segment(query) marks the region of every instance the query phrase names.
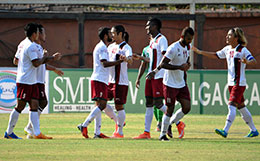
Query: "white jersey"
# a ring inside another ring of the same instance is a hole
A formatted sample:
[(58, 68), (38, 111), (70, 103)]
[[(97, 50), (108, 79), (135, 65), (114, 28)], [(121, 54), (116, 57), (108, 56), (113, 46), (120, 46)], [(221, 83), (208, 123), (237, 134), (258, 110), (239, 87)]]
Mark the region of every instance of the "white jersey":
[(38, 59), (37, 48), (35, 44), (36, 43), (33, 43), (27, 38), (23, 40), (18, 46), (17, 53), (16, 51), (15, 57), (19, 59), (18, 64), (17, 75), (16, 82), (19, 83), (32, 85), (37, 83), (37, 71), (35, 67), (33, 66), (32, 61), (33, 60)]
[(102, 65), (101, 60), (107, 60), (108, 62), (108, 53), (107, 46), (103, 43), (105, 42), (101, 41), (95, 46), (95, 48), (93, 52), (93, 72), (91, 76), (91, 80), (93, 80), (105, 83), (106, 84), (108, 84), (109, 74), (109, 70)]
[[(187, 46), (183, 47), (180, 43), (180, 41), (176, 41), (178, 42), (175, 42), (169, 46), (165, 55), (170, 61), (169, 64), (179, 66), (185, 63), (187, 63), (189, 57), (190, 51), (190, 46)], [(186, 84), (185, 76), (185, 72), (181, 70), (171, 70), (165, 69), (165, 72), (163, 80), (163, 84), (170, 87), (175, 88), (182, 88), (187, 85)]]
[[(39, 83), (44, 84), (45, 82), (46, 66), (46, 64), (43, 64), (38, 67), (37, 68), (37, 83)], [(44, 52), (42, 46), (36, 43), (35, 44), (37, 48), (38, 59), (39, 57), (40, 59), (43, 58), (44, 54)]]
[[(149, 54), (150, 62), (148, 72), (150, 72), (156, 68), (160, 63), (163, 57), (162, 52), (167, 50), (168, 46), (168, 42), (166, 38), (166, 37), (159, 33), (156, 37), (151, 40), (150, 41), (150, 45), (149, 43), (150, 49), (147, 50)], [(164, 73), (164, 69), (161, 69), (154, 77), (154, 79), (158, 79), (163, 78)]]
[(228, 69), (228, 85), (231, 86), (237, 85), (242, 86), (246, 86), (246, 81), (245, 72), (246, 64), (239, 62), (243, 59), (241, 58), (247, 58), (245, 59), (250, 60), (254, 59), (250, 52), (247, 48), (240, 45), (239, 45), (232, 49), (231, 45), (228, 45), (221, 50), (216, 52), (218, 57), (221, 59), (225, 59), (226, 58)]
[[(109, 83), (115, 83), (121, 85), (127, 85), (127, 87), (129, 83), (127, 69), (128, 71), (127, 62), (123, 62), (118, 65), (110, 67), (109, 70)], [(118, 44), (114, 43), (110, 45), (109, 45), (108, 49), (109, 55), (109, 61), (114, 61), (119, 60), (120, 55), (123, 55), (127, 57), (131, 57), (132, 55), (132, 49), (124, 40), (122, 43)]]

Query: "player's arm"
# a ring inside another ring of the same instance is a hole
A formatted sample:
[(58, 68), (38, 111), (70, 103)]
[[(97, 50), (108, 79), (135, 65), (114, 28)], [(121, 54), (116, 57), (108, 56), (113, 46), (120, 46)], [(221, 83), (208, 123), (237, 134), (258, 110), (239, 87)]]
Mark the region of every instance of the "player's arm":
[(46, 69), (52, 71), (56, 73), (57, 75), (62, 76), (64, 75), (64, 72), (61, 70), (51, 65), (47, 64), (46, 65)]
[(163, 69), (174, 70), (180, 70), (187, 71), (190, 67), (191, 66), (189, 62), (188, 64), (188, 62), (181, 65), (180, 66), (169, 64), (170, 60), (170, 59), (165, 56), (164, 57), (159, 65), (154, 70), (147, 74), (146, 78), (148, 79), (152, 79), (155, 75), (157, 73), (161, 70), (159, 69), (165, 68)]
[(44, 56), (44, 57), (40, 59), (36, 59), (32, 60), (32, 63), (34, 67), (37, 67), (41, 65), (42, 64), (48, 63), (49, 62), (58, 60), (62, 57), (61, 53), (57, 53), (59, 52), (56, 53), (51, 56)]
[(150, 61), (150, 59), (148, 58), (135, 53), (133, 53), (133, 59), (138, 60), (145, 61), (143, 62), (149, 63)]
[(132, 56), (127, 56), (129, 57), (126, 57), (125, 61), (129, 64), (131, 65), (133, 62), (133, 60)]
[(160, 64), (155, 70), (155, 71), (159, 70), (158, 71), (162, 68), (170, 70), (180, 70), (187, 71), (189, 69), (190, 65), (190, 63), (185, 63), (179, 66), (180, 65), (174, 65), (170, 64), (170, 59), (165, 56), (164, 57)]
[(212, 52), (199, 50), (199, 49), (193, 46), (191, 49), (196, 53), (202, 55), (209, 57), (209, 58), (218, 59), (218, 57), (216, 53), (217, 52)]
[(144, 73), (147, 65), (147, 62), (143, 61), (142, 60), (140, 67), (139, 68), (138, 75), (136, 80), (136, 84), (135, 82), (137, 88), (139, 89), (140, 85), (140, 80)]
[(256, 65), (257, 63), (256, 59), (254, 58), (249, 50), (245, 48), (244, 47), (242, 51), (244, 56), (243, 58), (242, 56), (242, 59), (240, 61), (245, 64), (250, 65)]
[(119, 64), (123, 62), (125, 60), (121, 59), (114, 61), (107, 61), (106, 59), (102, 59), (101, 62), (102, 64), (105, 68), (108, 67), (114, 66)]
[(18, 65), (19, 59), (15, 57), (14, 56), (13, 63), (14, 65)]

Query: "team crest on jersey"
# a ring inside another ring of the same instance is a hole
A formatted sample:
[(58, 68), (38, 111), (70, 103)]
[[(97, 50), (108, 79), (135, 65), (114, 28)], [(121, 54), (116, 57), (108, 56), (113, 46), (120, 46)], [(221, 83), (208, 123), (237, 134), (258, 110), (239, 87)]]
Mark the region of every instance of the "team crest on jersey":
[(10, 71), (0, 71), (0, 108), (1, 110), (10, 111), (16, 104), (16, 94), (17, 90), (16, 83), (16, 75), (14, 72)]

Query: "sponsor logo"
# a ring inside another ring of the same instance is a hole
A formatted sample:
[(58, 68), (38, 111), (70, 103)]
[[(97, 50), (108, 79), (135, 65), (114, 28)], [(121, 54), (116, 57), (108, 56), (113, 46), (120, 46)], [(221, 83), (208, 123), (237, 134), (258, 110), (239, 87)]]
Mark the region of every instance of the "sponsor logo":
[(16, 104), (16, 94), (17, 90), (16, 83), (16, 75), (14, 72), (10, 71), (0, 71), (0, 108), (1, 110), (10, 111)]

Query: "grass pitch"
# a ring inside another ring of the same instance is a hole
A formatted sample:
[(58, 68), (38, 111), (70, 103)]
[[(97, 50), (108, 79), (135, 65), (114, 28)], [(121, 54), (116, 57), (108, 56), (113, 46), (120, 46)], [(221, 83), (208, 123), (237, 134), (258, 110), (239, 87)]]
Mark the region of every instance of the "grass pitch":
[[(222, 138), (214, 133), (214, 128), (223, 128), (225, 122), (226, 116), (201, 115), (187, 115), (183, 120), (186, 125), (184, 139), (177, 139), (178, 134), (177, 129), (173, 127), (174, 138), (167, 142), (158, 141), (159, 133), (154, 131), (156, 124), (155, 118), (153, 121), (151, 132), (152, 139), (146, 140), (133, 140), (132, 137), (136, 136), (143, 132), (144, 126), (144, 114), (126, 114), (126, 125), (124, 129), (125, 139), (92, 139), (94, 129), (94, 121), (89, 127), (89, 134), (91, 139), (84, 139), (76, 128), (79, 123), (83, 122), (89, 113), (60, 113), (58, 114), (43, 114), (40, 119), (41, 125), (41, 131), (48, 136), (54, 137), (54, 140), (42, 140), (26, 139), (23, 130), (28, 120), (28, 115), (24, 114), (20, 115), (19, 119), (14, 131), (17, 135), (23, 138), (23, 140), (12, 140), (4, 139), (3, 136), (8, 124), (9, 114), (0, 114), (0, 134), (2, 134), (0, 141), (0, 160), (35, 160), (39, 161), (44, 160), (72, 160), (76, 161), (80, 160), (99, 161), (103, 160), (110, 161), (163, 161), (167, 160), (188, 161), (204, 161), (244, 160), (249, 161), (254, 160), (260, 160), (260, 137), (250, 138), (243, 138), (250, 130), (239, 115), (237, 117), (229, 132), (228, 138)], [(107, 135), (112, 135), (116, 124), (104, 114), (102, 114), (102, 132)], [(260, 130), (260, 116), (253, 116), (256, 127)]]

